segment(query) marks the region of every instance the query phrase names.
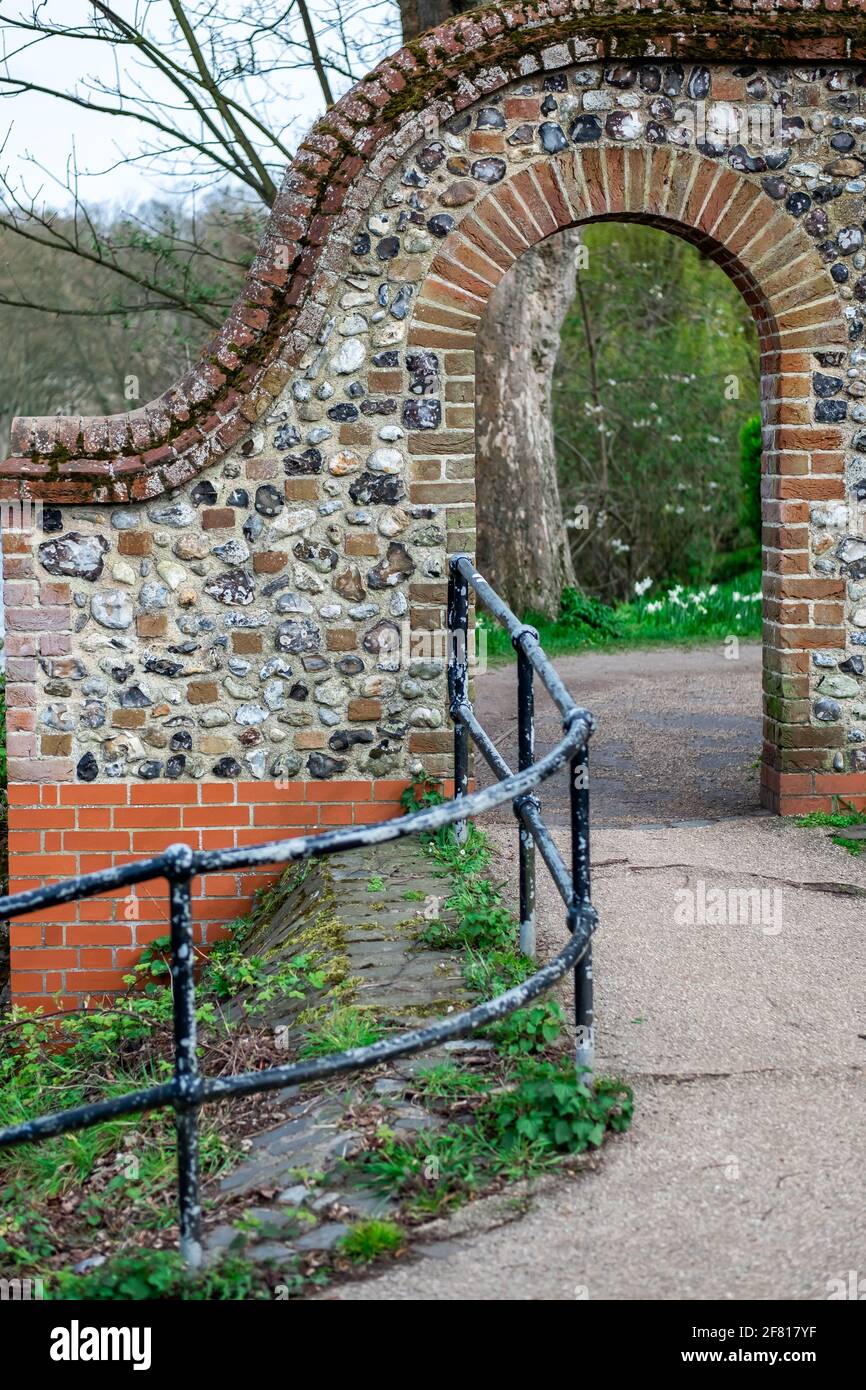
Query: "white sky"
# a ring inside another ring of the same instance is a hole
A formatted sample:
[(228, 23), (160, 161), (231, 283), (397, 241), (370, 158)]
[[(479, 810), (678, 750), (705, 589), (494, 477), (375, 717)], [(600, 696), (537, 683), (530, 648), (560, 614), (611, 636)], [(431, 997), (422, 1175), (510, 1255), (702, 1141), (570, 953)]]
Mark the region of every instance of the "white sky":
[[(142, 161), (124, 165), (124, 155), (141, 155), (152, 137), (136, 120), (97, 114), (37, 92), (11, 94), (0, 84), (0, 170), (32, 194), (41, 189), (41, 198), (56, 208), (69, 203), (63, 187), (73, 149), (79, 170), (79, 190), (85, 202), (128, 208), (162, 193), (177, 195), (190, 189)], [(122, 47), (64, 37), (49, 37), (10, 57), (12, 50), (27, 42), (27, 37), (7, 30), (2, 42), (7, 62), (0, 64), (0, 75), (16, 77), (51, 88), (84, 92), (88, 78), (113, 83), (116, 64), (128, 80), (145, 71), (141, 60)], [(267, 98), (267, 124), (286, 127), (285, 143), (293, 147), (323, 109), (322, 93), (312, 70), (283, 72), (272, 78), (267, 92), (261, 79), (251, 90)], [(399, 43), (394, 27), (396, 8), (390, 0), (374, 0), (364, 8), (360, 0), (312, 0), (311, 7), (324, 48), (335, 45), (336, 35), (327, 18), (341, 2), (343, 12), (351, 11), (348, 28), (358, 39), (371, 45), (368, 66)], [(126, 18), (146, 10), (148, 31), (158, 36), (168, 35), (171, 15), (167, 0), (115, 0), (115, 9)], [(93, 12), (87, 0), (45, 0), (41, 13), (53, 23), (69, 26), (87, 21)], [(173, 88), (148, 66), (148, 94), (160, 100), (170, 100)], [(248, 0), (218, 0), (220, 16), (240, 15), (248, 6)], [(2, 0), (2, 13), (29, 15), (31, 6), (25, 0)], [(291, 14), (284, 29), (288, 37), (301, 37), (299, 21)], [(287, 0), (268, 0), (267, 13), (274, 16), (287, 7)], [(349, 83), (338, 75), (331, 78), (336, 95), (345, 90)], [(197, 130), (189, 116), (184, 117), (184, 129)], [(111, 96), (96, 97), (114, 106)]]

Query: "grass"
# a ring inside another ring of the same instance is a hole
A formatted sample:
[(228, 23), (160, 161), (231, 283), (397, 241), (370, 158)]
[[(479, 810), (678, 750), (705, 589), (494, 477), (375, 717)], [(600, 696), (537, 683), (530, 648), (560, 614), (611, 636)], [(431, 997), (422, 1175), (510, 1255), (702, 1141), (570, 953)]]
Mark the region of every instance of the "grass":
[(301, 1046), (299, 1056), (304, 1057), (324, 1056), (330, 1053), (366, 1046), (376, 1042), (384, 1035), (372, 1009), (354, 1005), (335, 1006), (309, 1029)]
[(396, 1223), (385, 1220), (370, 1219), (357, 1222), (338, 1243), (338, 1252), (345, 1256), (355, 1264), (365, 1264), (370, 1263), (385, 1254), (393, 1254), (405, 1244), (405, 1233)]
[(841, 832), (830, 837), (833, 843), (847, 850), (850, 854), (857, 856), (866, 851), (866, 839), (853, 839), (844, 835), (844, 830), (849, 827), (866, 825), (866, 811), (858, 811), (852, 808), (850, 810), (835, 812), (812, 812), (796, 818), (795, 824), (804, 828), (822, 827), (833, 827)]
[[(632, 601), (611, 607), (571, 589), (564, 590), (559, 617), (555, 622), (539, 614), (527, 613), (524, 619), (537, 628), (545, 652), (553, 657), (582, 651), (718, 641), (733, 637), (743, 640), (758, 639), (761, 634), (761, 575), (759, 569), (726, 581), (699, 587), (657, 585), (641, 586)], [(477, 622), (486, 635), (488, 661), (497, 662), (515, 658), (509, 635), (482, 613)]]

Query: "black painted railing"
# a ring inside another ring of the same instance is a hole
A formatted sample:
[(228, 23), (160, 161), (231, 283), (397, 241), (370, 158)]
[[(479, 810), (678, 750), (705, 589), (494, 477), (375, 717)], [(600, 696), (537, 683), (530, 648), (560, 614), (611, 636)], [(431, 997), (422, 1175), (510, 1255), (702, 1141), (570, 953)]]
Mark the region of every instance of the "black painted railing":
[[(455, 797), (452, 801), (380, 823), (235, 849), (196, 852), (184, 844), (173, 845), (154, 858), (70, 879), (61, 883), (0, 898), (0, 918), (12, 918), (160, 877), (167, 880), (170, 906), (175, 1067), (170, 1081), (120, 1096), (33, 1119), (0, 1131), (0, 1148), (39, 1141), (92, 1126), (123, 1115), (173, 1106), (176, 1119), (180, 1247), (187, 1264), (197, 1267), (201, 1256), (197, 1113), (200, 1106), (366, 1068), (464, 1036), (528, 1004), (569, 972), (574, 974), (577, 1066), (592, 1066), (593, 1052), (591, 939), (597, 920), (590, 902), (587, 752), (593, 717), (575, 705), (540, 645), (536, 631), (520, 622), (464, 555), (450, 559), (448, 609), (448, 682), (450, 711), (454, 724)], [(519, 825), (520, 895), (520, 945), (534, 958), (535, 849), (540, 853), (564, 902), (569, 939), (561, 951), (524, 982), (493, 999), (427, 1026), (325, 1057), (216, 1078), (200, 1075), (197, 1058), (191, 880), (206, 873), (297, 862), (388, 842), (454, 825), (458, 837), (464, 837), (466, 821), (511, 800)], [(477, 719), (469, 699), (469, 590), (510, 634), (518, 657), (519, 770), (512, 772)], [(567, 868), (542, 820), (534, 788), (565, 766), (569, 767), (571, 807), (571, 866)], [(551, 750), (535, 762), (534, 745), (533, 680), (537, 674), (562, 716), (563, 736)], [(469, 740), (474, 742), (498, 779), (497, 784), (469, 793)]]

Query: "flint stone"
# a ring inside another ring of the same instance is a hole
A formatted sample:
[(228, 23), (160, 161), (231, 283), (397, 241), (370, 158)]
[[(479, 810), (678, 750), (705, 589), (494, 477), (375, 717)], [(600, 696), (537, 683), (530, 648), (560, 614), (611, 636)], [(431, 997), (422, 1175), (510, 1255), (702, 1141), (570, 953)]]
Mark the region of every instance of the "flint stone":
[(196, 511), (187, 501), (178, 501), (158, 504), (149, 508), (147, 513), (148, 517), (155, 525), (166, 526), (174, 528), (187, 528), (196, 522)]
[(37, 551), (40, 564), (50, 574), (93, 581), (101, 576), (104, 563), (103, 556), (110, 546), (103, 536), (84, 536), (76, 532), (70, 532), (64, 536), (40, 543)]
[(214, 547), (213, 552), (222, 562), (229, 566), (238, 566), (244, 564), (249, 558), (250, 554), (248, 546), (241, 540), (234, 538), (221, 545)]
[(133, 606), (130, 596), (121, 590), (109, 590), (92, 595), (91, 604), (91, 615), (101, 626), (111, 629), (120, 630), (128, 628), (133, 622)]
[(305, 653), (318, 651), (321, 644), (321, 634), (319, 629), (310, 619), (303, 619), (299, 621), (288, 621), (281, 624), (276, 635), (276, 645), (278, 650), (298, 655)]
[(351, 374), (359, 369), (365, 360), (366, 349), (362, 339), (355, 337), (349, 337), (344, 339), (331, 361), (331, 368), (336, 374), (343, 375)]
[(343, 760), (332, 758), (317, 751), (311, 753), (308, 759), (307, 766), (312, 777), (321, 780), (329, 779), (336, 774), (344, 771), (348, 764)]
[(274, 517), (285, 505), (283, 496), (273, 485), (265, 484), (256, 489), (254, 506), (256, 512), (265, 517)]
[(400, 631), (396, 624), (387, 619), (383, 619), (366, 633), (361, 641), (365, 650), (378, 656), (378, 665), (381, 670), (395, 671), (400, 669)]
[(388, 547), (386, 556), (367, 574), (367, 584), (370, 589), (376, 590), (397, 585), (410, 577), (416, 568), (414, 563), (404, 546), (397, 542), (391, 542)]
[(377, 475), (365, 470), (349, 487), (350, 498), (357, 505), (393, 505), (405, 497), (405, 488), (401, 479), (392, 475)]

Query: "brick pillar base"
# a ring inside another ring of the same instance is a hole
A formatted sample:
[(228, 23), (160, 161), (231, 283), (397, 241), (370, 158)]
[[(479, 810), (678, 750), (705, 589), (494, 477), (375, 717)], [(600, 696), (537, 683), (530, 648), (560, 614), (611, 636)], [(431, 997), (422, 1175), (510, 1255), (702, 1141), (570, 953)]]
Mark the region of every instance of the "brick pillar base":
[[(369, 824), (402, 814), (400, 799), (406, 780), (319, 782), (209, 782), (178, 784), (12, 784), (9, 788), (10, 893), (156, 855), (172, 843), (183, 842), (198, 850), (230, 848), (349, 825)], [(123, 990), (123, 979), (149, 942), (168, 933), (167, 889), (164, 880), (155, 881), (16, 919), (10, 926), (13, 1003), (26, 1008), (74, 1008), (88, 998)], [(223, 935), (225, 925), (246, 912), (256, 889), (274, 880), (280, 869), (211, 874), (193, 881), (193, 910), (197, 945), (204, 946)]]
[(761, 805), (780, 815), (800, 815), (816, 811), (832, 812), (840, 810), (842, 801), (858, 810), (866, 810), (866, 772), (838, 773), (816, 771), (802, 772), (781, 772), (764, 764), (761, 776)]

